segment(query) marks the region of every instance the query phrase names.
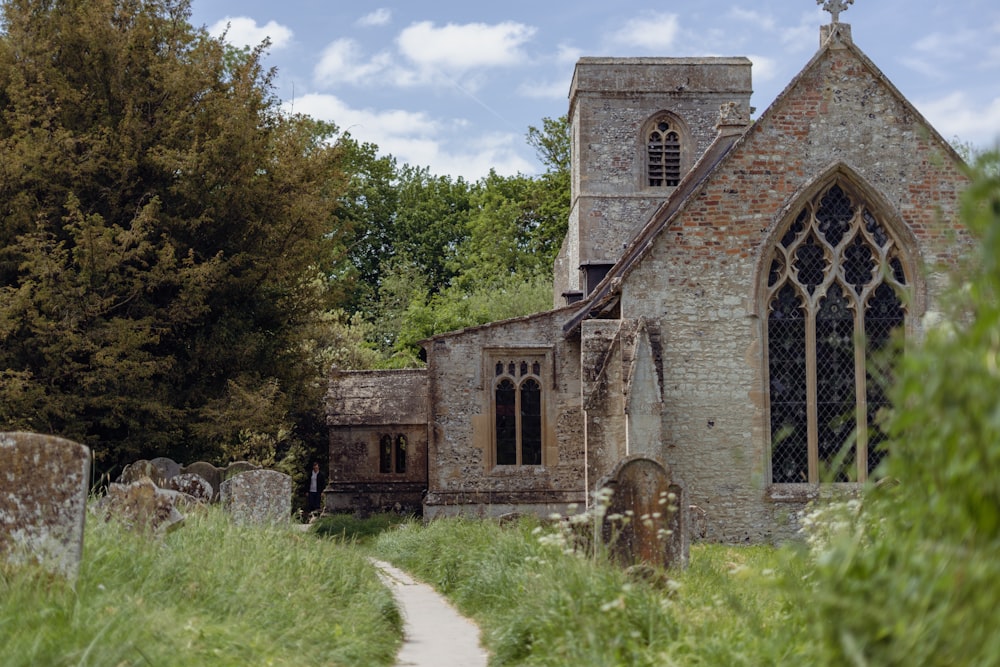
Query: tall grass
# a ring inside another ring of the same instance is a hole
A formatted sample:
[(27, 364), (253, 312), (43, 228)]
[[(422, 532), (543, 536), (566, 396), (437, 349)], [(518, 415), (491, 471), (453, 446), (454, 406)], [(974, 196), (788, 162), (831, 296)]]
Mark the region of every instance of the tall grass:
[(774, 632), (784, 632), (785, 597), (773, 574), (780, 559), (773, 547), (726, 547), (706, 545), (694, 547), (691, 567), (683, 572), (636, 577), (602, 559), (565, 551), (554, 541), (538, 538), (549, 531), (530, 519), (506, 528), (487, 521), (448, 519), (422, 527), (411, 525), (378, 536), (374, 551), (431, 584), (454, 601), (460, 610), (478, 620), (495, 665), (759, 665), (761, 655), (782, 655), (766, 644)]
[(161, 538), (144, 537), (89, 515), (85, 536), (84, 557), (78, 579), (71, 583), (33, 569), (5, 567), (0, 574), (0, 665), (185, 665), (391, 665), (401, 635), (401, 620), (390, 593), (382, 586), (363, 558), (348, 548), (285, 528), (236, 527), (215, 507), (190, 514), (182, 527)]

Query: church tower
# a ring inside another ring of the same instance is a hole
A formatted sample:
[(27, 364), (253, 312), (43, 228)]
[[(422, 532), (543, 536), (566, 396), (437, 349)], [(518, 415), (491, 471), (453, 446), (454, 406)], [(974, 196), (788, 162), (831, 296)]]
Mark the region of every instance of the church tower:
[(751, 89), (751, 62), (746, 58), (587, 58), (578, 60), (570, 87), (569, 112), (572, 149), (571, 177), (572, 198), (568, 232), (554, 266), (554, 303), (557, 307), (585, 297), (607, 273), (635, 232), (672, 193), (716, 137), (720, 106), (732, 103), (748, 118)]

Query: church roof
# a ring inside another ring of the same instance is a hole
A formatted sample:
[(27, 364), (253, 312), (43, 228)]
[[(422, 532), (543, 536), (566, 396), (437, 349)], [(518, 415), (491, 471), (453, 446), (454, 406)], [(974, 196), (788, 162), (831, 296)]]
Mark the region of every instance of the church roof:
[(760, 116), (740, 133), (732, 134), (721, 133), (682, 180), (668, 199), (653, 213), (648, 221), (633, 238), (618, 261), (589, 295), (574, 306), (573, 315), (563, 326), (564, 335), (571, 335), (583, 321), (611, 310), (619, 298), (621, 284), (653, 246), (655, 240), (686, 208), (719, 171), (724, 167), (727, 157), (740, 147), (755, 129), (766, 122), (781, 109), (803, 79), (811, 73), (831, 49), (847, 49), (907, 110), (918, 123), (926, 129), (930, 138), (940, 144), (960, 164), (963, 160), (952, 147), (864, 53), (853, 43), (850, 24), (833, 23), (821, 27), (821, 47)]

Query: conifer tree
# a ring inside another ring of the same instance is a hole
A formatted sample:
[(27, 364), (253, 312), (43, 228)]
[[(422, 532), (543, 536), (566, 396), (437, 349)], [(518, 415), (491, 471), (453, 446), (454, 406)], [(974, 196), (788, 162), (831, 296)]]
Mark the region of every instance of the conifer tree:
[(286, 447), (308, 412), (319, 410), (322, 370), (309, 361), (308, 330), (328, 304), (343, 232), (334, 215), (341, 182), (336, 149), (325, 142), (331, 128), (282, 113), (261, 60), (263, 48), (237, 53), (190, 24), (190, 0), (5, 0), (0, 37), (0, 428), (42, 431), (76, 439), (94, 447), (100, 469), (111, 469), (135, 458), (168, 455), (183, 462), (243, 453), (241, 443), (265, 441)]

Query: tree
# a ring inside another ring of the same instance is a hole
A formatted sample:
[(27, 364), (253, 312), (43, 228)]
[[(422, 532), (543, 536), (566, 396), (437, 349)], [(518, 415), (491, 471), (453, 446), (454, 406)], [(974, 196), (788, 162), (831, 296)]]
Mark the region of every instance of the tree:
[(189, 23), (189, 0), (8, 0), (2, 7), (3, 32), (0, 36), (0, 289), (0, 418), (6, 427), (57, 433), (90, 444), (102, 469), (120, 465), (139, 456), (168, 455), (183, 461), (214, 457), (257, 432), (288, 445), (306, 410), (318, 411), (322, 370), (303, 342), (303, 331), (329, 308), (332, 293), (326, 276), (338, 274), (344, 229), (334, 216), (343, 183), (338, 150), (327, 142), (329, 130), (305, 118), (283, 116), (271, 91), (271, 75), (259, 63), (263, 47), (237, 54)]

